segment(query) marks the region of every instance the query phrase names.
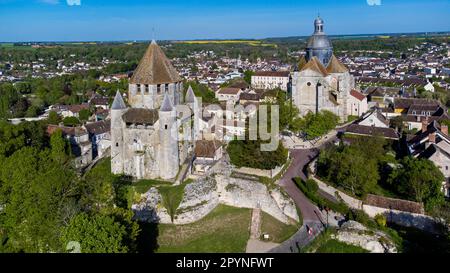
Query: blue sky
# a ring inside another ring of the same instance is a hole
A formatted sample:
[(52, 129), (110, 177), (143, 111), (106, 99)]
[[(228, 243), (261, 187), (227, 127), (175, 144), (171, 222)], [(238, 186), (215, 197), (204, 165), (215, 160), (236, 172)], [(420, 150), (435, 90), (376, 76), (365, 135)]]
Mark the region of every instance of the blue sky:
[(68, 41), (109, 40), (148, 40), (154, 37), (159, 40), (172, 39), (237, 38), (256, 38), (310, 35), (313, 29), (312, 22), (319, 12), (325, 23), (325, 31), (329, 34), (358, 34), (404, 32), (450, 31), (450, 0), (444, 0), (309, 0), (248, 0), (244, 1), (232, 0), (146, 0), (102, 0), (0, 0), (0, 41)]

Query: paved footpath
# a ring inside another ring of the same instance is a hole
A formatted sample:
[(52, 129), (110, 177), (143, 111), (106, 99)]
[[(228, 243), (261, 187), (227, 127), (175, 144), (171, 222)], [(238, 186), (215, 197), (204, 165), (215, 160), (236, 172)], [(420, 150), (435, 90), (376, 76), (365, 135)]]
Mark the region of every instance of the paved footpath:
[(318, 154), (319, 150), (315, 148), (312, 149), (304, 150), (291, 150), (291, 156), (293, 159), (291, 165), (287, 170), (279, 182), (279, 183), (294, 201), (298, 209), (300, 210), (303, 221), (303, 226), (288, 240), (284, 242), (279, 246), (272, 249), (268, 252), (277, 253), (288, 253), (299, 252), (299, 248), (302, 248), (308, 245), (323, 229), (323, 218), (319, 210), (298, 188), (292, 178), (299, 177), (306, 179), (304, 171), (305, 166), (315, 158)]

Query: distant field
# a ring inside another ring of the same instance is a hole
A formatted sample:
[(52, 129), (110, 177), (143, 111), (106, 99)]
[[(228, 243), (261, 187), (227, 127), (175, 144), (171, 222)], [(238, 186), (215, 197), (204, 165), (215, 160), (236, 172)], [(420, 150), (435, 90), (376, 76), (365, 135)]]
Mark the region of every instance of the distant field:
[(12, 43), (0, 43), (0, 47), (14, 47), (14, 44)]
[(176, 43), (189, 44), (246, 44), (252, 46), (262, 46), (273, 47), (277, 47), (277, 45), (272, 43), (266, 43), (260, 40), (196, 40), (192, 41), (181, 41)]

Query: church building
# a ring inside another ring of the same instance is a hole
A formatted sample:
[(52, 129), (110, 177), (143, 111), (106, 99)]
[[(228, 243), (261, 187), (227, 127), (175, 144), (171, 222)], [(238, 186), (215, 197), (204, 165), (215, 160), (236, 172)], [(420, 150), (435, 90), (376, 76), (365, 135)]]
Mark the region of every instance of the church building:
[(302, 117), (310, 112), (317, 113), (323, 110), (327, 110), (332, 112), (338, 116), (342, 122), (347, 121), (350, 114), (348, 109), (354, 109), (348, 106), (349, 103), (354, 103), (355, 100), (350, 100), (351, 95), (356, 93), (351, 91), (355, 89), (355, 80), (346, 67), (334, 56), (332, 44), (330, 40), (324, 32), (324, 22), (319, 16), (314, 23), (314, 34), (308, 39), (305, 51), (306, 55), (302, 57), (292, 78), (292, 99), (294, 104), (299, 110)]

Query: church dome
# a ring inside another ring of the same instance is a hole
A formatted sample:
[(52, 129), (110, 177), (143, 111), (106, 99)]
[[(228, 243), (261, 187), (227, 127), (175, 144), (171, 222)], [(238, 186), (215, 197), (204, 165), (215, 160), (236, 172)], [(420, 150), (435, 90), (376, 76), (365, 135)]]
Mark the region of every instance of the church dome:
[(318, 49), (323, 48), (328, 48), (332, 47), (331, 41), (329, 39), (326, 35), (322, 34), (314, 34), (308, 39), (306, 48)]
[(308, 39), (306, 47), (306, 60), (308, 61), (312, 59), (312, 57), (317, 57), (320, 62), (325, 66), (327, 66), (330, 60), (333, 53), (333, 49), (332, 44), (330, 40), (324, 32), (324, 21), (319, 17), (317, 17), (314, 22), (314, 32), (312, 36)]

